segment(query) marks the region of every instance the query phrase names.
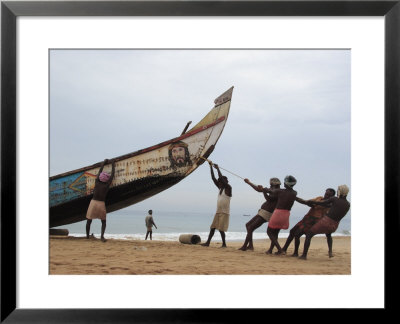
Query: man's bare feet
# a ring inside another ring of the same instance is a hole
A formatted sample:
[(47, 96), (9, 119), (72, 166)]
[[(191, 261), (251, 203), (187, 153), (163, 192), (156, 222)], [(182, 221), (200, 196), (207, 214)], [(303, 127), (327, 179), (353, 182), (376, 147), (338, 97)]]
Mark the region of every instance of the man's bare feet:
[(245, 250), (247, 250), (245, 246), (244, 248), (242, 245), (242, 247), (237, 250), (247, 251)]
[(226, 248), (227, 247), (224, 243), (221, 247), (222, 248)]
[(329, 258), (330, 258), (334, 257), (333, 253), (329, 253)]
[(209, 245), (209, 243), (204, 243), (200, 245), (203, 246), (208, 247)]
[(290, 256), (294, 257), (298, 257), (298, 253), (294, 253)]
[(282, 250), (283, 251), (279, 251), (275, 252), (275, 255), (286, 255), (286, 252)]
[(299, 257), (300, 258), (298, 259), (307, 260), (307, 257), (303, 255)]
[(102, 242), (106, 242), (107, 241), (103, 236), (101, 239)]
[(273, 252), (269, 250), (265, 252), (266, 254), (271, 255), (272, 253)]

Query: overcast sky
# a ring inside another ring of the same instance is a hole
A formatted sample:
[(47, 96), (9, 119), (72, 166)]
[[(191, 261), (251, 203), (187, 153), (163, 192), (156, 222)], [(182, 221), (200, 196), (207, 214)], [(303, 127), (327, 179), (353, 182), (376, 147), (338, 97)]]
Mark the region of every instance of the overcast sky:
[[(234, 85), (230, 114), (224, 130), (210, 159), (222, 167), (256, 183), (267, 187), (270, 177), (278, 177), (282, 181), (287, 174), (297, 178), (296, 189), (300, 198), (309, 199), (323, 194), (326, 188), (346, 184), (350, 187), (349, 199), (351, 200), (350, 147), (351, 124), (350, 71), (351, 56), (349, 50), (51, 50), (50, 55), (50, 176), (54, 175), (148, 147), (180, 135), (187, 122), (191, 120), (195, 125), (213, 106), (213, 100)], [(217, 189), (211, 180), (208, 164), (203, 164), (195, 172), (173, 187), (129, 208), (133, 210), (154, 210), (215, 212)], [(228, 177), (233, 189), (231, 212), (255, 215), (263, 200), (262, 194), (256, 192), (241, 179), (222, 170)], [(307, 208), (296, 203), (293, 211), (303, 213)]]

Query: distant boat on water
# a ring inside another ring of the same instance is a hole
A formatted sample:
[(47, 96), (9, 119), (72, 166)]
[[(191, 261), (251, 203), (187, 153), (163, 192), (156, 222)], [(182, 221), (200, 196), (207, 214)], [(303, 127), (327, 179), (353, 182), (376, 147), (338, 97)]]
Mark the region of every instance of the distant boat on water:
[(243, 216), (252, 216), (249, 214), (243, 214)]
[[(202, 120), (189, 130), (186, 131), (191, 122), (187, 124), (180, 136), (147, 148), (114, 158), (115, 164), (115, 175), (106, 199), (107, 212), (112, 212), (140, 202), (165, 190), (179, 182), (198, 168), (213, 151), (227, 121), (229, 113), (233, 89), (232, 87), (214, 100), (214, 106)], [(85, 219), (88, 206), (93, 196), (93, 191), (97, 175), (100, 168), (101, 162), (92, 165), (49, 177), (50, 187), (49, 193), (50, 211), (49, 227), (54, 227), (78, 222)], [(104, 166), (104, 171), (111, 172), (111, 163)]]

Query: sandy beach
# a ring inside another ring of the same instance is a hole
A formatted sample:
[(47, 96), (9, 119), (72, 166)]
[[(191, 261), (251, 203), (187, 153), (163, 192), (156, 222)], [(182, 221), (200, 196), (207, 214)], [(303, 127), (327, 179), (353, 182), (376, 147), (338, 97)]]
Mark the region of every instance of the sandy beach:
[[(270, 255), (264, 254), (270, 244), (268, 239), (254, 241), (254, 251), (238, 251), (243, 242), (227, 242), (227, 248), (221, 248), (221, 242), (217, 241), (211, 243), (209, 247), (204, 247), (199, 244), (193, 245), (170, 241), (121, 240), (109, 239), (104, 243), (96, 238), (89, 239), (69, 236), (51, 236), (49, 250), (50, 257), (49, 272), (52, 275), (110, 274), (153, 275), (159, 274), (164, 275), (212, 275), (216, 274), (227, 275), (258, 275), (316, 275), (320, 274), (345, 275), (351, 274), (351, 237), (333, 237), (333, 258), (329, 258), (326, 237), (314, 237), (311, 243), (307, 260), (303, 260), (291, 256), (294, 248), (293, 242), (289, 248), (287, 255)], [(304, 238), (301, 239), (300, 254), (303, 249)], [(282, 238), (278, 241), (282, 246), (286, 239)]]

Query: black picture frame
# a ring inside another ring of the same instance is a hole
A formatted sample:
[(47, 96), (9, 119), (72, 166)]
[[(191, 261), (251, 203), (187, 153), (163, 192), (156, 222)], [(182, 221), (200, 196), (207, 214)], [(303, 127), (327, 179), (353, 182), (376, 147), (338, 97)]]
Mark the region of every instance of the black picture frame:
[[(81, 323), (98, 322), (102, 323), (161, 322), (187, 323), (236, 321), (238, 312), (251, 312), (251, 318), (264, 315), (265, 310), (223, 309), (204, 310), (186, 309), (16, 309), (16, 278), (16, 194), (17, 190), (16, 177), (17, 152), (16, 141), (16, 81), (16, 46), (17, 42), (16, 19), (20, 16), (327, 16), (382, 16), (385, 20), (385, 148), (385, 175), (385, 204), (385, 255), (385, 310), (391, 310), (395, 305), (394, 290), (398, 283), (397, 275), (392, 267), (388, 266), (391, 255), (397, 257), (398, 253), (391, 244), (391, 240), (399, 234), (400, 223), (399, 212), (399, 136), (398, 132), (400, 100), (400, 0), (342, 1), (284, 1), (261, 0), (257, 1), (167, 1), (1, 1), (1, 8), (1, 314), (1, 322), (12, 323)], [(371, 189), (375, 182), (371, 178)]]

